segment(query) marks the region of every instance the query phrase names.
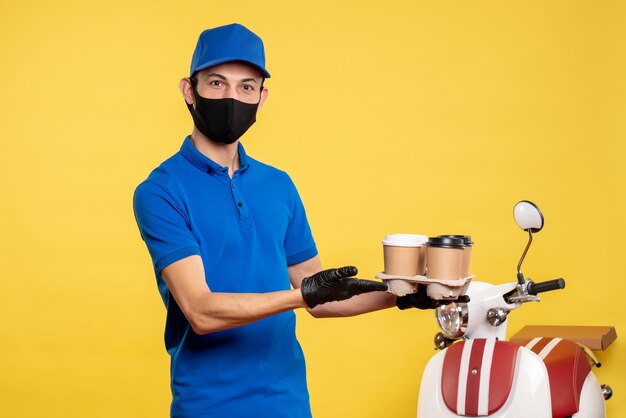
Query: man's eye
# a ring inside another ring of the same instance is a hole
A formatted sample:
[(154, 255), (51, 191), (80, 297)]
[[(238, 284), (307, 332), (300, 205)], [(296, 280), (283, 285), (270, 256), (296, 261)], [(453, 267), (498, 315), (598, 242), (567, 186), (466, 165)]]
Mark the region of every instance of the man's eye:
[(214, 86), (216, 86), (217, 87), (222, 85), (222, 82), (218, 80), (213, 80), (209, 82), (209, 85)]
[(244, 85), (243, 88), (246, 91), (254, 91), (254, 87), (250, 85)]

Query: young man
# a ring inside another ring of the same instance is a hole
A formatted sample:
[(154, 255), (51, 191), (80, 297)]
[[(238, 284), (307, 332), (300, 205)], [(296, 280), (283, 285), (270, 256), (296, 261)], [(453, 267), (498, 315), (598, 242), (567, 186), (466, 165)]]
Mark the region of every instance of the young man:
[[(397, 305), (396, 297), (386, 292), (386, 284), (353, 278), (357, 268), (347, 267), (323, 271), (302, 203), (294, 185), (286, 173), (252, 159), (246, 153), (239, 139), (254, 122), (257, 113), (269, 96), (263, 81), (271, 76), (266, 69), (263, 44), (260, 38), (241, 25), (234, 24), (203, 31), (192, 58), (190, 76), (180, 80), (180, 88), (194, 121), (193, 133), (185, 139), (179, 152), (160, 165), (136, 190), (134, 198), (135, 217), (152, 259), (159, 290), (167, 309), (165, 343), (171, 358), (172, 417), (311, 417), (303, 354), (295, 335), (295, 316), (292, 309), (304, 308), (317, 317), (354, 315)], [(401, 308), (417, 306), (417, 299), (405, 300)]]

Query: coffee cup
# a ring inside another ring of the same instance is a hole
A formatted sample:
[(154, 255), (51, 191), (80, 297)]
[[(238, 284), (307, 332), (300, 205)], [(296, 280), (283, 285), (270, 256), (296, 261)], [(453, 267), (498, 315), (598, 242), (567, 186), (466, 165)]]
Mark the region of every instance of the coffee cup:
[(424, 246), (429, 238), (423, 235), (405, 234), (393, 234), (387, 235), (383, 241), (384, 259), (384, 274), (406, 276), (424, 275), (426, 268), (426, 252)]
[(426, 275), (429, 279), (459, 279), (464, 277), (465, 245), (463, 239), (448, 236), (430, 237), (427, 246), (428, 269)]
[[(428, 237), (423, 235), (405, 234), (393, 234), (387, 235), (383, 241), (384, 261), (384, 274), (411, 277), (418, 275), (424, 275), (426, 270), (426, 253), (424, 245), (428, 241)], [(389, 279), (385, 280), (388, 285), (390, 292), (400, 296), (417, 292), (417, 283), (400, 279)]]
[[(464, 260), (465, 255), (464, 251), (465, 247), (464, 240), (460, 238), (442, 236), (438, 237), (431, 237), (427, 244), (427, 250), (428, 268), (425, 276), (429, 279), (458, 280), (464, 276)], [(452, 299), (458, 297), (461, 291), (461, 287), (455, 287), (443, 285), (439, 283), (429, 283), (427, 286), (427, 293), (431, 298), (439, 300), (444, 299)]]
[(464, 253), (463, 257), (462, 270), (463, 271), (462, 278), (470, 276), (470, 264), (472, 248), (474, 244), (470, 236), (464, 235), (440, 235), (439, 237), (457, 238), (462, 239), (465, 247), (463, 251)]

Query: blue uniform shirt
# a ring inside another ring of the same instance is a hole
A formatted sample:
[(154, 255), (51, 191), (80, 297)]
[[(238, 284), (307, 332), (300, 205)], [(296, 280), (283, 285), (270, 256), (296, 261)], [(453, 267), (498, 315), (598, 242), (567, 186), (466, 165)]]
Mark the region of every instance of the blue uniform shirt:
[(244, 326), (200, 336), (195, 333), (169, 291), (160, 273), (169, 264), (192, 255), (201, 255), (208, 287), (214, 292), (259, 293), (291, 289), (287, 267), (307, 260), (318, 254), (298, 192), (286, 173), (252, 159), (246, 155), (243, 146), (239, 144), (240, 169), (230, 179), (227, 167), (222, 167), (199, 152), (187, 136), (179, 152), (160, 165), (135, 191), (134, 200), (135, 215), (140, 231), (152, 258), (159, 291), (167, 309), (165, 344), (171, 359), (172, 417), (311, 417), (303, 354), (295, 335), (295, 315), (291, 310)]

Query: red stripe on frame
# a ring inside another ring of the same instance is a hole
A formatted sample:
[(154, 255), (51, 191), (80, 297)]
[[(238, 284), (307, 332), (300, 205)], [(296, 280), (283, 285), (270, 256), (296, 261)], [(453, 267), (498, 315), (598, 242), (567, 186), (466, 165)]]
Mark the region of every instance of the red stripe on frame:
[(547, 346), (553, 338), (549, 338), (543, 337), (539, 340), (535, 346), (531, 348), (532, 351), (537, 354), (541, 352), (541, 350)]
[(442, 379), (441, 383), (442, 395), (445, 403), (449, 410), (456, 414), (457, 414), (457, 402), (459, 378), (459, 373), (464, 342), (460, 342), (447, 347), (445, 355), (442, 370)]
[(470, 416), (477, 416), (478, 412), (479, 394), (481, 374), (482, 359), (486, 341), (485, 339), (475, 339), (473, 342), (468, 371), (465, 410), (465, 415)]
[(515, 373), (516, 360), (519, 347), (513, 343), (498, 341), (495, 347), (490, 376), (490, 385), (488, 411), (489, 415), (491, 415), (498, 411), (505, 403), (510, 395), (511, 390)]

